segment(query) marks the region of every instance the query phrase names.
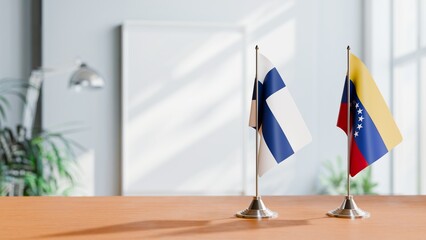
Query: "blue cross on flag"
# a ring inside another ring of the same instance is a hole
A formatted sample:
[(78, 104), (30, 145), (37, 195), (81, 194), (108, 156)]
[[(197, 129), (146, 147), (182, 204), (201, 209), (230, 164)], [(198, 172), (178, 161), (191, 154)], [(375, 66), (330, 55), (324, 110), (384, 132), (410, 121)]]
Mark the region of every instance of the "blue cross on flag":
[[(311, 141), (311, 135), (286, 85), (277, 70), (267, 58), (259, 53), (258, 66), (258, 78), (259, 100), (258, 106), (259, 110), (258, 118), (260, 139), (259, 148), (259, 176), (262, 176), (267, 171), (292, 155)], [(256, 127), (256, 85), (254, 90), (249, 123), (250, 127)]]

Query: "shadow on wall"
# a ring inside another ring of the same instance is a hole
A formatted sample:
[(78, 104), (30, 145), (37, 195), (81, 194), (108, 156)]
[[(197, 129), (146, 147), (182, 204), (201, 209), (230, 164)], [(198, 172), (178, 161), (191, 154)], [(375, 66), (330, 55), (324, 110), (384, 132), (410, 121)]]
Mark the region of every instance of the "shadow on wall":
[[(314, 33), (296, 30), (304, 25), (297, 25), (295, 1), (285, 1), (263, 4), (245, 16), (236, 26), (246, 26), (243, 32), (219, 27), (208, 30), (185, 26), (161, 26), (143, 25), (130, 28), (124, 39), (123, 72), (126, 83), (124, 89), (125, 109), (123, 161), (123, 194), (128, 195), (146, 194), (151, 195), (199, 194), (242, 194), (254, 181), (254, 145), (249, 138), (248, 116), (253, 82), (255, 53), (252, 47), (256, 44), (265, 47), (263, 53), (269, 57), (283, 73), (284, 81), (294, 89), (295, 99), (304, 116), (304, 109), (311, 109), (315, 98), (313, 73), (305, 72), (305, 68), (297, 69), (296, 64), (315, 56), (303, 52), (299, 58), (296, 54), (297, 49), (310, 49), (299, 45), (296, 37), (309, 39)], [(293, 159), (285, 161), (281, 172), (275, 171), (262, 178), (266, 186), (265, 193), (281, 194), (297, 189), (301, 193), (311, 190), (316, 179), (315, 173), (320, 164), (313, 156), (313, 146), (301, 154), (299, 160)], [(295, 169), (303, 169), (304, 175), (313, 174), (301, 182)], [(313, 112), (306, 115), (308, 126), (313, 125)], [(312, 161), (308, 168), (305, 160)]]

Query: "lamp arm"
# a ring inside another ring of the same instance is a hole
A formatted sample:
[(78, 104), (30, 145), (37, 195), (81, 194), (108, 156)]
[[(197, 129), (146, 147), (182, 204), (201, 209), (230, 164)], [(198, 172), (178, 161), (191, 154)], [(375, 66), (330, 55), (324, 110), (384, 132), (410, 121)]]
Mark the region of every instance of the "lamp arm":
[(62, 74), (68, 72), (77, 68), (83, 63), (80, 59), (76, 59), (74, 64), (73, 65), (69, 65), (58, 67), (53, 68), (51, 67), (40, 67), (32, 71), (31, 75), (34, 74), (38, 74), (42, 75), (42, 78), (44, 78), (52, 76), (59, 74)]
[(74, 69), (82, 64), (81, 60), (77, 59), (74, 65), (67, 66), (56, 68), (40, 67), (32, 71), (29, 79), (29, 83), (31, 87), (27, 90), (26, 97), (26, 104), (24, 104), (22, 125), (26, 128), (28, 136), (31, 137), (33, 128), (35, 116), (37, 111), (37, 107), (41, 88), (43, 81), (46, 77), (54, 76), (54, 75), (63, 73)]
[(26, 102), (23, 109), (23, 120), (22, 125), (24, 126), (29, 137), (33, 134), (32, 133), (34, 122), (35, 117), (37, 110), (37, 105), (39, 97), (42, 81), (43, 83), (43, 74), (42, 74), (36, 70), (33, 70), (29, 79), (29, 83), (31, 87), (27, 89), (26, 98)]
[(71, 70), (75, 68), (76, 70), (72, 75), (70, 81), (70, 86), (75, 88), (80, 87), (87, 87), (97, 89), (104, 87), (104, 81), (102, 77), (100, 77), (98, 73), (84, 64), (79, 60), (77, 60), (74, 66), (70, 67), (56, 68), (51, 68), (41, 67), (32, 71), (29, 80), (29, 82), (32, 87), (27, 90), (26, 99), (26, 103), (23, 110), (23, 120), (22, 124), (27, 130), (27, 135), (31, 137), (33, 128), (35, 116), (37, 111), (37, 105), (39, 98), (40, 93), (40, 89), (44, 80), (47, 77), (57, 74), (63, 73)]

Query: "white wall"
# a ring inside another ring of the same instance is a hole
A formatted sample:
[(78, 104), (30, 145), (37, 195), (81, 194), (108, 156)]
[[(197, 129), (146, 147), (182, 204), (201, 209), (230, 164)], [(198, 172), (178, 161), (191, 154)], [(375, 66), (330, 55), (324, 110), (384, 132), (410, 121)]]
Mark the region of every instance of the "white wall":
[[(30, 0), (0, 0), (0, 79), (6, 78), (21, 79), (28, 79), (31, 69), (31, 15), (31, 7)], [(8, 117), (6, 125), (14, 128), (16, 124), (20, 122), (22, 111), (22, 103), (16, 98), (10, 98), (11, 103), (11, 107), (7, 114)]]
[[(88, 148), (88, 169), (93, 168), (85, 180), (93, 182), (96, 195), (114, 195), (120, 193), (120, 102), (121, 60), (120, 25), (126, 20), (183, 21), (214, 22), (246, 25), (249, 35), (248, 46), (259, 44), (263, 53), (274, 62), (290, 89), (313, 135), (313, 142), (295, 156), (261, 178), (261, 194), (313, 194), (317, 185), (321, 162), (327, 159), (335, 159), (336, 155), (345, 156), (345, 136), (335, 126), (346, 67), (346, 47), (349, 43), (356, 54), (362, 56), (362, 1), (316, 0), (251, 1), (235, 0), (206, 1), (186, 0), (177, 1), (97, 0), (76, 0), (72, 1), (44, 0), (43, 5), (43, 62), (45, 66), (59, 66), (71, 63), (75, 57), (79, 56), (99, 71), (106, 79), (106, 88), (98, 92), (83, 92), (78, 95), (66, 90), (67, 81), (66, 76), (56, 77), (45, 81), (43, 100), (43, 126), (48, 127), (72, 121), (78, 121), (89, 127), (86, 131), (80, 132), (72, 137)], [(249, 76), (254, 76), (254, 51), (248, 54)], [(253, 181), (249, 180), (247, 189), (253, 189)]]

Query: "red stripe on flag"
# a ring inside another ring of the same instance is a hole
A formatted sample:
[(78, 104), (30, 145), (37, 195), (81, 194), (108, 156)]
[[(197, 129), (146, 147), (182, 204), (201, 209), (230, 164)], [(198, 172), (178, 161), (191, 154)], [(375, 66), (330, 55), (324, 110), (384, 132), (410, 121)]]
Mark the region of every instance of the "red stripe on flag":
[(353, 177), (362, 170), (368, 166), (368, 163), (363, 156), (358, 147), (355, 141), (352, 139), (351, 147), (351, 151), (350, 170), (350, 175)]
[(346, 134), (347, 132), (347, 116), (348, 104), (346, 103), (341, 103), (340, 109), (338, 117), (337, 126), (342, 129)]

